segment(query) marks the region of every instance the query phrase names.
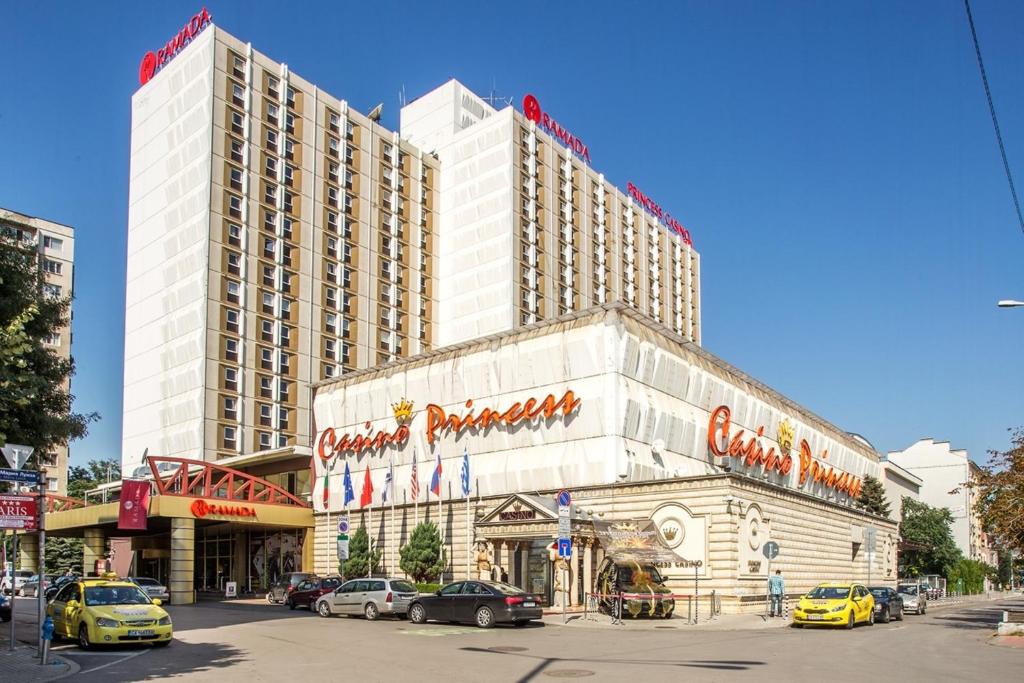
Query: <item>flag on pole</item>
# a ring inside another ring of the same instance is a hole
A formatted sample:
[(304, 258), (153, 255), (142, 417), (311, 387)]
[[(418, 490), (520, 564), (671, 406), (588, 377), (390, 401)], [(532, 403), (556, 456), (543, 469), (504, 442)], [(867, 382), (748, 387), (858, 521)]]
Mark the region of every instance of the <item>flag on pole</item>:
[(464, 449), (464, 454), (461, 472), (462, 495), (468, 496), (470, 492), (470, 468), (468, 454), (468, 449)]
[(351, 475), (348, 463), (346, 460), (343, 479), (344, 499), (343, 504), (346, 508), (355, 498), (352, 483)]
[(418, 501), (420, 491), (418, 477), (418, 471), (415, 451), (412, 464), (410, 490), (411, 496), (414, 501)]
[(325, 462), (323, 463), (324, 467), (323, 494), (322, 500), (324, 509), (328, 509), (329, 505), (329, 480), (330, 472), (336, 462), (336, 458), (331, 461), (330, 466)]
[(389, 468), (385, 475), (384, 485), (382, 491), (382, 503), (384, 504), (388, 503), (391, 492), (393, 481), (393, 462), (389, 462)]
[(373, 493), (373, 485), (368, 466), (366, 466), (364, 481), (360, 499), (360, 506), (364, 507), (368, 505), (372, 505)]
[(441, 492), (441, 487), (442, 465), (439, 449), (434, 452), (436, 452), (436, 464), (431, 478), (430, 491), (440, 496)]

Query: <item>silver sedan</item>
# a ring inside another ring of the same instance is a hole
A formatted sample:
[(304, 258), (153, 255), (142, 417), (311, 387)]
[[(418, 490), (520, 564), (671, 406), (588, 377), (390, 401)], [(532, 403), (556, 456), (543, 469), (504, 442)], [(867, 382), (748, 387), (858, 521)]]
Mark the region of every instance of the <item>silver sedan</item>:
[(407, 612), (409, 604), (418, 594), (414, 585), (403, 579), (386, 578), (380, 579), (365, 578), (347, 581), (333, 591), (318, 598), (315, 609), (321, 617), (328, 617), (336, 614), (353, 615), (363, 615), (369, 620), (375, 620), (382, 615), (392, 615), (404, 617)]

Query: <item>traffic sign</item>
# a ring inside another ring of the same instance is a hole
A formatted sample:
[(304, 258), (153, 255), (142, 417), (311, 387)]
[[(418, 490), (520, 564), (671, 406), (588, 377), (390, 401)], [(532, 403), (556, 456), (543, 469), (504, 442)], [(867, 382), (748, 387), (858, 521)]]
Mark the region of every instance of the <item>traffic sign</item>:
[(778, 556), (779, 552), (779, 543), (772, 541), (768, 541), (770, 542), (765, 543), (762, 550), (763, 554), (766, 558), (770, 560), (774, 559)]
[(34, 470), (26, 470), (2, 468), (0, 471), (0, 481), (7, 481), (25, 484), (38, 484), (41, 480), (41, 473)]
[(566, 507), (570, 506), (572, 498), (570, 492), (567, 490), (563, 489), (558, 492), (557, 497), (557, 502), (560, 507)]
[(349, 542), (347, 538), (342, 539), (342, 535), (339, 535), (336, 544), (336, 552), (338, 560), (343, 561), (349, 559)]
[(13, 469), (20, 470), (34, 451), (33, 447), (22, 445), (8, 443), (0, 449)]
[(572, 553), (572, 543), (570, 538), (558, 538), (558, 556), (561, 558), (569, 558)]
[(876, 551), (877, 528), (871, 526), (867, 526), (864, 531), (866, 551), (872, 553)]
[(338, 523), (338, 534), (347, 534), (350, 528), (349, 521), (348, 517), (342, 517)]

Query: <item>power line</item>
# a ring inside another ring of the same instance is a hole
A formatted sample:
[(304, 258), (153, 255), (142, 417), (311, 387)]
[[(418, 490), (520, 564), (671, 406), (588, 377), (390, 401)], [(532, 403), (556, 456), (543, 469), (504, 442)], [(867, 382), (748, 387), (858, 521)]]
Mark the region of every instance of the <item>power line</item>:
[(1024, 219), (1009, 164), (996, 113), (977, 35), (969, 0), (964, 0), (967, 16), (982, 80), (1004, 168), (1009, 185), (1020, 228), (1024, 233)]

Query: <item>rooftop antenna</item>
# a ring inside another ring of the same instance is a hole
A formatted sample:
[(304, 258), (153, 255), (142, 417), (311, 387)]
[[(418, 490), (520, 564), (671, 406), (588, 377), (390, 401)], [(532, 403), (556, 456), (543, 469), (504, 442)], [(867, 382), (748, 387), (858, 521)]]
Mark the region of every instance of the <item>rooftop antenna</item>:
[(488, 96), (483, 98), (492, 108), (497, 109), (502, 108), (497, 105), (508, 106), (512, 106), (512, 97), (504, 97), (497, 94), (496, 80), (492, 78), (492, 87)]
[(398, 95), (400, 106), (403, 107), (407, 104), (406, 97), (405, 86), (406, 85), (402, 84), (399, 91)]

